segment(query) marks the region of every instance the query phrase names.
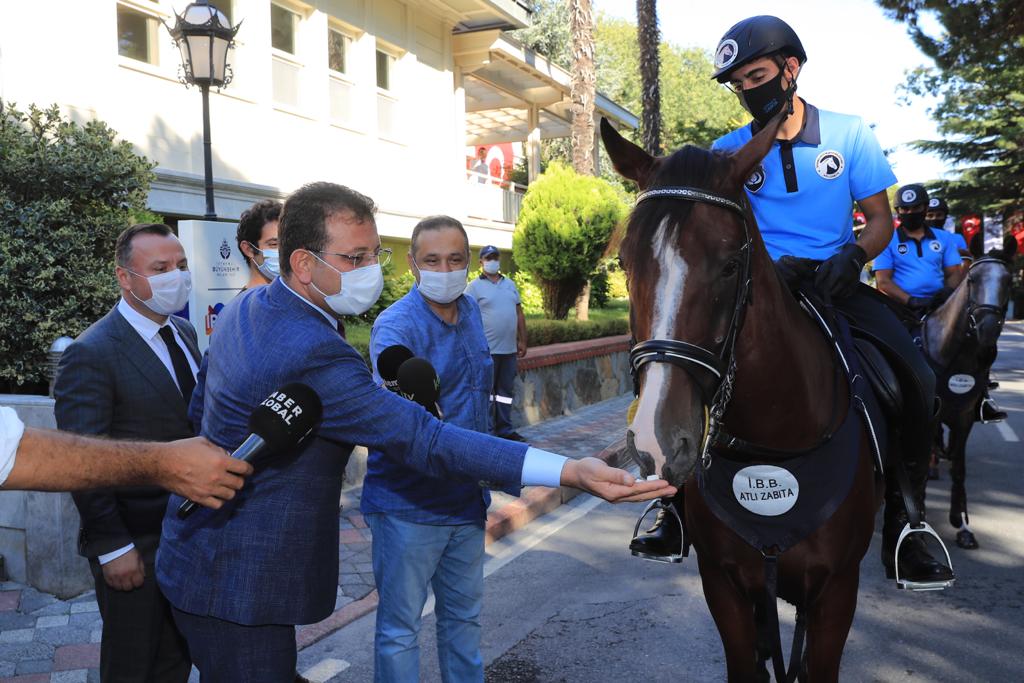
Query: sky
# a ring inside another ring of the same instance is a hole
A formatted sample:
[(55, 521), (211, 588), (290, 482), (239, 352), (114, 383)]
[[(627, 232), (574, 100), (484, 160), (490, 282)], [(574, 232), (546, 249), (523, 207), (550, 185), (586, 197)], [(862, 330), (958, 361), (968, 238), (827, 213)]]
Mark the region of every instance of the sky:
[[(712, 52), (724, 32), (736, 22), (753, 15), (772, 13), (788, 22), (799, 36), (809, 57), (799, 77), (799, 95), (819, 108), (861, 116), (867, 123), (876, 124), (875, 132), (883, 148), (895, 150), (889, 157), (900, 184), (926, 181), (946, 176), (949, 167), (942, 159), (914, 151), (906, 144), (917, 139), (939, 139), (935, 123), (928, 114), (929, 101), (915, 97), (909, 105), (902, 103), (897, 87), (906, 81), (906, 73), (919, 65), (930, 65), (930, 60), (918, 50), (903, 25), (887, 18), (872, 0), (776, 0), (772, 3), (748, 0), (732, 0), (728, 2), (681, 0), (661, 0), (657, 6), (662, 38), (684, 47), (700, 47)], [(593, 5), (598, 12), (635, 21), (636, 0), (594, 0)]]

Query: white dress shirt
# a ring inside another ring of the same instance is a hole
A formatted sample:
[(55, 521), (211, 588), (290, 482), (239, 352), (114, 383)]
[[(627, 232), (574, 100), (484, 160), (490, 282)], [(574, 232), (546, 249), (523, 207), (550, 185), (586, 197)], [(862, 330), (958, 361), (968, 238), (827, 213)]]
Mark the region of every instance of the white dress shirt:
[(0, 406), (0, 487), (5, 482), (14, 466), (17, 449), (24, 432), (24, 425), (12, 407)]
[[(163, 326), (170, 326), (176, 340), (185, 356), (194, 378), (199, 370), (196, 362), (178, 331), (168, 318), (161, 324), (151, 320), (134, 309), (122, 297), (117, 306), (117, 310), (122, 316), (149, 346), (166, 369), (175, 385), (180, 390), (168, 347), (158, 333)], [(134, 544), (129, 544), (119, 549), (99, 556), (98, 561), (102, 566), (134, 549)]]

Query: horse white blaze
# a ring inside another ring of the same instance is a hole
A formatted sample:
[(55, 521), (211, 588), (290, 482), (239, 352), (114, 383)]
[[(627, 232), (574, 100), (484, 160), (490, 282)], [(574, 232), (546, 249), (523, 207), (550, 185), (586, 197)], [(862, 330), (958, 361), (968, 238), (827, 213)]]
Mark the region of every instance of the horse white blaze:
[[(652, 237), (651, 247), (659, 266), (659, 273), (652, 316), (651, 335), (653, 339), (671, 339), (676, 337), (676, 320), (681, 308), (687, 275), (687, 265), (669, 238), (670, 225), (669, 217), (665, 217)], [(669, 455), (663, 451), (656, 438), (655, 431), (657, 409), (661, 402), (668, 399), (667, 393), (669, 388), (668, 375), (669, 366), (664, 363), (649, 363), (644, 368), (644, 386), (637, 411), (629, 428), (634, 433), (634, 443), (637, 450), (651, 455), (655, 463), (655, 473), (660, 475)]]

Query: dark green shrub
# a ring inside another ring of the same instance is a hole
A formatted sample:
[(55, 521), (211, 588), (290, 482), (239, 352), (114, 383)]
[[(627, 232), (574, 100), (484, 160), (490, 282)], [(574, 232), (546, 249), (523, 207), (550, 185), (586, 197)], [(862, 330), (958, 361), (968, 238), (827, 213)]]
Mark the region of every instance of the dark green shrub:
[(515, 232), (514, 257), (520, 267), (530, 272), (542, 291), (545, 314), (551, 319), (564, 320), (604, 254), (615, 227), (626, 214), (625, 202), (608, 182), (591, 176), (581, 176), (563, 165), (554, 162), (543, 175), (530, 185), (525, 196)]
[(564, 342), (586, 340), (595, 338), (628, 334), (628, 321), (624, 319), (615, 319), (595, 321), (532, 319), (527, 321), (528, 344), (531, 347)]
[(117, 235), (131, 223), (133, 213), (144, 210), (154, 164), (135, 153), (130, 143), (116, 140), (116, 133), (100, 120), (80, 125), (64, 118), (56, 106), (43, 111), (32, 105), (26, 114), (0, 100), (0, 302), (0, 386), (9, 391), (33, 391), (46, 384), (45, 357), (50, 344), (59, 336), (76, 336), (107, 312), (119, 296), (114, 273), (113, 251)]

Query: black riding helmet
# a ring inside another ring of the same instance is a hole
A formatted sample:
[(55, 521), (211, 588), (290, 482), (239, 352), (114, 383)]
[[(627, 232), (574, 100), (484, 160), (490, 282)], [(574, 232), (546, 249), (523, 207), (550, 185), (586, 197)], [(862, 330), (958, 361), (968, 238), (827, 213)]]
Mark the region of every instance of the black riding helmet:
[(895, 207), (909, 207), (921, 204), (927, 205), (929, 202), (928, 193), (922, 184), (909, 184), (901, 187), (897, 190), (895, 197)]
[(759, 15), (742, 20), (729, 29), (723, 36), (716, 49), (714, 63), (715, 71), (712, 77), (723, 84), (733, 70), (758, 58), (776, 53), (796, 57), (801, 65), (806, 62), (807, 56), (800, 40), (796, 33), (785, 21), (771, 15)]

